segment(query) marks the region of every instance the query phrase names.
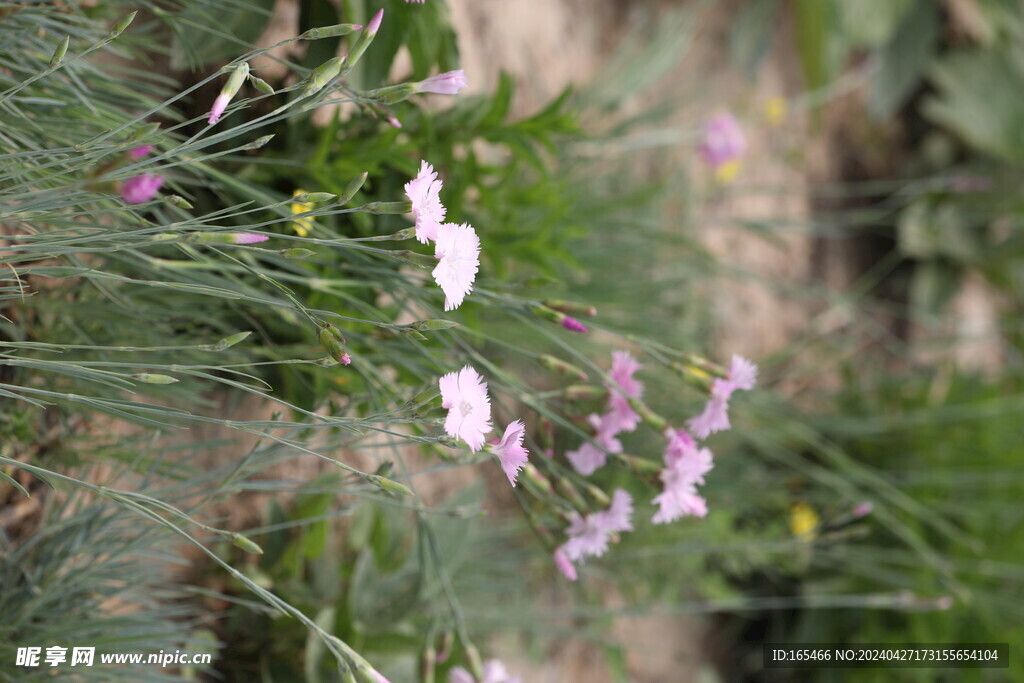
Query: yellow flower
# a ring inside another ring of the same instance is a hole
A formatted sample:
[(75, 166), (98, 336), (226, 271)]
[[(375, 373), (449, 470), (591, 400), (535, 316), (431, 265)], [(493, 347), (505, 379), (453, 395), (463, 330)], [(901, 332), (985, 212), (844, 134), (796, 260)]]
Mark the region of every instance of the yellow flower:
[(741, 164), (738, 158), (723, 162), (715, 167), (715, 177), (718, 182), (722, 184), (729, 184), (737, 177), (741, 169)]
[[(307, 237), (313, 226), (313, 218), (305, 217), (296, 219), (292, 223), (292, 228), (297, 235), (301, 237)], [(307, 212), (313, 210), (315, 204), (308, 202), (293, 202), (290, 206), (293, 215)], [(295, 189), (293, 193), (293, 197), (307, 192), (301, 189)]]
[(785, 99), (779, 96), (775, 96), (767, 100), (764, 105), (763, 114), (768, 123), (774, 126), (782, 125), (788, 113), (788, 105)]
[(791, 506), (790, 519), (790, 528), (793, 536), (806, 541), (812, 541), (817, 535), (816, 531), (820, 523), (820, 518), (813, 508), (804, 503), (795, 503)]

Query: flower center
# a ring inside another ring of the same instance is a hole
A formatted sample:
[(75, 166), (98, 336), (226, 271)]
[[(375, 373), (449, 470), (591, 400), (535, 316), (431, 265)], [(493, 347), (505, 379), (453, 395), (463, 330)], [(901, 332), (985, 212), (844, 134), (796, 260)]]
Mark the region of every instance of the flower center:
[(468, 401), (464, 401), (459, 404), (458, 408), (464, 418), (468, 415), (473, 412), (473, 407)]

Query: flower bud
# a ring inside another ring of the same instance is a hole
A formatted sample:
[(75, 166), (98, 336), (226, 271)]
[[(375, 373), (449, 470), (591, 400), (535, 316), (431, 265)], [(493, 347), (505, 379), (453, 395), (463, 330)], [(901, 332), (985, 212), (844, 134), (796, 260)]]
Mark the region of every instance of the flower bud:
[(553, 299), (548, 299), (541, 302), (546, 306), (554, 310), (571, 315), (577, 315), (587, 317), (593, 317), (597, 315), (597, 309), (593, 306), (570, 301)]
[(263, 551), (261, 547), (250, 539), (240, 534), (236, 533), (232, 535), (232, 543), (237, 547), (249, 553), (253, 554), (262, 555)]
[(574, 365), (548, 354), (542, 354), (537, 359), (538, 363), (547, 369), (560, 374), (575, 377), (582, 381), (586, 381), (588, 378), (587, 374), (581, 369)]
[(69, 44), (70, 37), (66, 35), (58, 45), (53, 54), (49, 63), (49, 67), (54, 67), (60, 64), (63, 60), (66, 54)]
[(317, 252), (303, 248), (290, 248), (281, 250), (279, 253), (286, 258), (294, 260), (300, 260), (315, 254)]
[(354, 24), (348, 23), (346, 24), (340, 24), (324, 27), (309, 29), (298, 37), (299, 40), (315, 40), (332, 37), (337, 37), (348, 34), (363, 28), (361, 24)]
[(607, 396), (608, 392), (606, 388), (589, 385), (572, 385), (563, 389), (563, 395), (570, 400), (580, 401), (601, 399)]
[(235, 96), (249, 75), (249, 66), (247, 62), (242, 62), (234, 67), (226, 83), (223, 87), (211, 108), (208, 120), (209, 125), (215, 124), (219, 121), (231, 99)]
[(339, 198), (338, 203), (343, 205), (349, 202), (352, 198), (361, 188), (367, 179), (369, 174), (365, 172), (350, 181), (346, 186), (341, 197)]
[(442, 319), (425, 319), (409, 324), (410, 328), (420, 331), (427, 331), (448, 329), (459, 326), (458, 322)]
[(166, 375), (145, 373), (132, 374), (132, 378), (138, 381), (151, 384), (169, 384), (178, 382), (178, 379)]
[(333, 200), (337, 198), (337, 195), (325, 192), (314, 192), (310, 193), (301, 193), (294, 195), (291, 201), (298, 203), (320, 203)]
[(193, 205), (179, 195), (168, 195), (162, 198), (167, 203), (178, 208), (185, 209), (192, 209)]
[(261, 148), (271, 141), (275, 136), (273, 133), (268, 135), (262, 136), (251, 142), (241, 147), (242, 150), (249, 151)]
[(351, 364), (351, 360), (345, 348), (346, 341), (344, 336), (341, 332), (335, 325), (328, 323), (320, 329), (318, 337), (321, 344), (335, 360), (345, 365)]
[(643, 403), (637, 399), (633, 398), (628, 398), (628, 402), (635, 412), (647, 423), (660, 433), (664, 431), (667, 427), (667, 421), (663, 418), (655, 413)]
[(373, 40), (380, 27), (383, 18), (384, 10), (380, 9), (372, 18), (362, 33), (356, 41), (349, 55), (348, 68), (350, 69), (359, 59)]
[(450, 95), (458, 94), (460, 90), (468, 85), (467, 81), (465, 77), (464, 70), (460, 69), (436, 75), (412, 85), (417, 93), (430, 93)]
[(139, 10), (135, 10), (129, 14), (116, 24), (107, 37), (107, 40), (113, 39), (123, 33), (133, 21)]
[(345, 60), (345, 56), (331, 58), (316, 68), (310, 76), (302, 92), (303, 96), (309, 96), (318, 92), (328, 85), (339, 73), (342, 65)]
[(244, 331), (232, 335), (219, 341), (209, 349), (213, 351), (222, 351), (239, 343), (252, 334), (252, 331)]
[(418, 92), (415, 84), (406, 83), (373, 90), (366, 93), (366, 97), (370, 99), (374, 102), (381, 105), (390, 105), (402, 102)]
[(369, 475), (366, 480), (378, 486), (383, 490), (390, 493), (407, 496), (414, 495), (412, 491), (406, 486), (398, 482), (388, 478), (377, 475)]
[(250, 74), (249, 76), (249, 80), (252, 86), (258, 91), (267, 95), (274, 95), (275, 92), (272, 86), (264, 80), (254, 75)]

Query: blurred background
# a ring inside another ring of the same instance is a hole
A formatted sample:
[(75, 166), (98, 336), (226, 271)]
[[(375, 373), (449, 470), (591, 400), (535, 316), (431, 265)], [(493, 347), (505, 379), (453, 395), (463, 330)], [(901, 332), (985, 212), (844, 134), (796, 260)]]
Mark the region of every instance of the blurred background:
[[(483, 506), (487, 516), (437, 515), (430, 536), (451, 585), (427, 590), (415, 572), (423, 527), (403, 508), (351, 491), (339, 496), (330, 469), (267, 456), (266, 478), (229, 507), (214, 495), (210, 515), (258, 540), (266, 552), (257, 559), (227, 545), (219, 550), (250, 579), (280, 595), (362, 653), (393, 681), (415, 680), (424, 648), (423, 616), (451, 590), (458, 596), (464, 623), (482, 649), (529, 682), (1013, 681), (1024, 671), (1015, 647), (1024, 641), (1024, 387), (1023, 383), (1024, 221), (1024, 12), (1018, 0), (428, 0), (422, 5), (392, 0), (242, 0), (222, 3), (146, 3), (132, 50), (93, 57), (97, 64), (131, 65), (183, 85), (198, 83), (253, 44), (265, 48), (317, 25), (365, 21), (382, 4), (384, 27), (350, 82), (366, 89), (462, 67), (470, 84), (458, 99), (436, 98), (394, 107), (400, 130), (346, 108), (323, 108), (300, 125), (287, 120), (257, 161), (227, 157), (236, 182), (208, 192), (197, 179), (180, 179), (200, 209), (243, 200), (258, 186), (283, 202), (298, 190), (340, 193), (350, 178), (368, 170), (374, 199), (396, 198), (421, 157), (441, 171), (449, 214), (489, 229), (488, 277), (595, 305), (604, 326), (577, 346), (602, 358), (623, 339), (649, 338), (721, 361), (738, 352), (761, 365), (761, 382), (733, 411), (734, 429), (713, 441), (717, 464), (705, 488), (710, 514), (664, 527), (640, 524), (572, 586), (551, 573), (550, 560), (524, 520), (530, 508), (495, 467), (412, 457), (420, 496), (428, 507)], [(336, 680), (322, 648), (301, 624), (256, 608), (242, 585), (198, 553), (187, 565), (168, 564), (159, 614), (172, 627), (142, 638), (218, 644), (213, 671), (178, 671), (179, 680)], [(1010, 670), (763, 670), (763, 643), (1011, 643)], [(71, 514), (68, 501), (24, 502), (15, 486), (0, 482), (5, 571), (20, 577), (35, 534)], [(557, 348), (543, 334), (513, 327), (505, 310), (467, 312), (463, 323), (503, 367), (536, 376), (503, 342)], [(371, 383), (336, 386), (310, 369), (271, 369), (263, 376), (301, 407), (353, 405)], [(292, 81), (286, 62), (312, 68), (339, 50), (336, 42), (285, 45), (251, 60), (252, 69), (276, 88)], [(208, 453), (188, 462), (199, 470), (255, 449), (254, 442), (204, 425), (173, 449)], [(700, 154), (711, 121), (732, 116), (746, 144), (724, 163)], [(239, 315), (259, 322), (267, 360), (285, 343), (300, 347), (293, 319)], [(11, 447), (41, 440), (35, 415), (7, 412), (0, 436)], [(111, 445), (97, 446), (64, 419), (47, 427), (88, 444), (102, 468), (131, 460)], [(268, 420), (280, 408), (252, 398), (216, 400), (230, 414)], [(220, 84), (204, 85), (177, 104), (183, 121), (207, 112)], [(648, 401), (671, 407), (679, 394), (650, 375)], [(114, 16), (135, 6), (101, 2), (78, 7), (84, 17)], [(46, 318), (40, 303), (35, 340), (71, 324)], [(622, 471), (604, 471), (594, 479), (609, 490), (627, 479)], [(344, 234), (369, 234), (367, 215), (353, 215)], [(381, 216), (375, 234), (406, 226), (398, 216)], [(120, 620), (129, 618), (110, 601), (97, 603)], [(312, 287), (309, 300), (326, 302), (327, 292)], [(439, 661), (438, 680), (459, 657)], [(210, 327), (229, 334), (228, 315)]]

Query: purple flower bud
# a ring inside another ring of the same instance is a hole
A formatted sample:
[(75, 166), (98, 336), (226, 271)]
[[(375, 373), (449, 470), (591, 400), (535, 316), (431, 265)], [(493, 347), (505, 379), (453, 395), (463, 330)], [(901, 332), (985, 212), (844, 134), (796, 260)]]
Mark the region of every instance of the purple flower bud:
[(216, 99), (209, 113), (208, 124), (211, 125), (215, 124), (219, 121), (225, 110), (232, 96), (222, 93), (221, 93)]
[(463, 69), (458, 70), (452, 71), (436, 75), (415, 84), (417, 92), (434, 93), (438, 94), (453, 95), (457, 94), (462, 89), (468, 85)]
[(351, 358), (347, 353), (343, 353), (340, 358), (340, 362), (344, 365), (349, 365), (351, 362)]
[(140, 204), (150, 201), (157, 193), (164, 181), (163, 177), (153, 174), (141, 174), (130, 179), (124, 182), (120, 189), (120, 194), (123, 200), (129, 204)]
[(145, 145), (134, 148), (128, 152), (128, 155), (131, 160), (139, 160), (147, 156), (153, 152), (155, 148), (151, 145)]
[(856, 518), (861, 518), (870, 514), (873, 510), (873, 503), (869, 501), (858, 503), (852, 510), (852, 515)]
[(375, 36), (378, 31), (381, 24), (384, 12), (383, 7), (372, 18), (366, 28), (366, 34), (369, 36)]
[(589, 331), (584, 325), (574, 318), (569, 316), (565, 316), (562, 321), (562, 326), (567, 330), (580, 333), (585, 333)]
[(268, 236), (251, 233), (232, 233), (232, 242), (235, 244), (245, 245), (263, 242), (269, 240)]

